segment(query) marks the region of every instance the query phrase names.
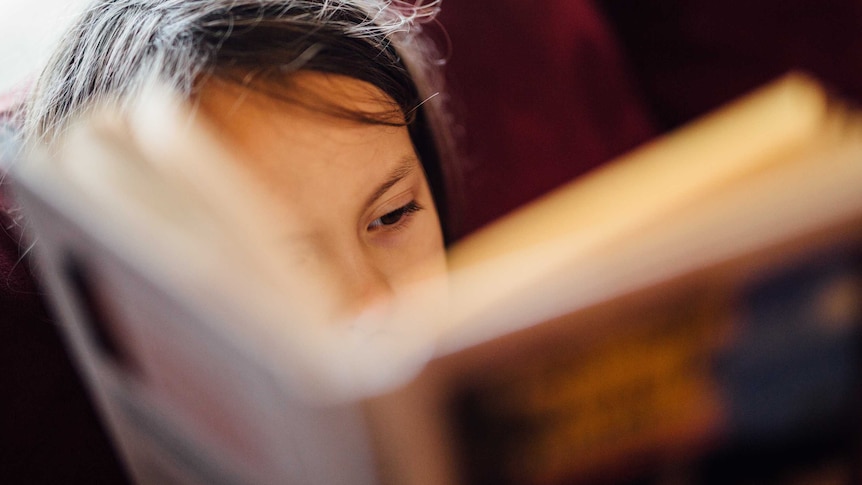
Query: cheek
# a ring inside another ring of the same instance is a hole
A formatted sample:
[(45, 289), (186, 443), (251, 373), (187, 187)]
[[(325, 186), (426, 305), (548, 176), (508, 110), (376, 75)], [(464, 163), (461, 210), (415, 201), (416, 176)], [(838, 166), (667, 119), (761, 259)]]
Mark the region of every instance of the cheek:
[(443, 276), (446, 271), (445, 251), (442, 240), (442, 234), (436, 217), (429, 213), (417, 220), (415, 224), (399, 238), (396, 244), (384, 249), (380, 248), (377, 257), (378, 267), (385, 275), (391, 286), (398, 287), (425, 279)]
[(417, 251), (417, 257), (423, 260), (429, 271), (434, 272), (433, 276), (437, 276), (441, 273), (445, 273), (446, 267), (445, 249), (443, 243), (442, 231), (436, 216), (429, 217), (427, 223), (423, 225), (423, 230), (421, 248), (421, 252)]
[(417, 268), (417, 278), (427, 279), (444, 277), (447, 272), (447, 268), (445, 250), (443, 243), (442, 235), (439, 224), (434, 224), (433, 227), (429, 227), (421, 254), (417, 254), (417, 258), (421, 258), (421, 262)]

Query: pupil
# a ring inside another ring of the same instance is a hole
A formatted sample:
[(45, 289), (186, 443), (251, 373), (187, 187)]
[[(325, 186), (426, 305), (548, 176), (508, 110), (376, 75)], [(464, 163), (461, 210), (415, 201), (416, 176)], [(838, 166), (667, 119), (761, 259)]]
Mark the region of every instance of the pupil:
[(399, 209), (384, 215), (380, 218), (381, 222), (385, 225), (391, 225), (397, 223), (403, 215), (403, 209)]

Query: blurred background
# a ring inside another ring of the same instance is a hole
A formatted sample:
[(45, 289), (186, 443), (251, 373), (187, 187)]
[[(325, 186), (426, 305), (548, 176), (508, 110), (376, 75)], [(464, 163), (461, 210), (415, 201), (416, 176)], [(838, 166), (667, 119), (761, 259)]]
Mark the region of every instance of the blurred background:
[(63, 28), (69, 20), (84, 4), (86, 0), (0, 0), (0, 93), (6, 92), (25, 80), (37, 67), (47, 54), (49, 46), (62, 32)]

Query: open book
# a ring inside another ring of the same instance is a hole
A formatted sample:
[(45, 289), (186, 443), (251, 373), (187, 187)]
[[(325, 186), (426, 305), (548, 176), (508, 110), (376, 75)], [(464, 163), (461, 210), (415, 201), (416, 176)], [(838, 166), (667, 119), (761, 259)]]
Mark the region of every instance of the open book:
[(13, 182), (35, 242), (34, 255), (73, 354), (134, 478), (141, 483), (482, 484), (644, 483), (849, 483), (862, 477), (862, 245), (862, 115), (832, 101), (815, 81), (793, 74), (545, 196), (450, 248), (445, 301), (439, 299), (440, 280), (417, 285), (415, 295), (384, 320), (351, 326), (320, 320), (318, 286), (297, 277), (267, 232), (272, 218), (268, 203), (213, 136), (181, 106), (154, 95), (127, 119), (100, 114), (70, 133), (56, 152), (36, 154), (14, 165)]

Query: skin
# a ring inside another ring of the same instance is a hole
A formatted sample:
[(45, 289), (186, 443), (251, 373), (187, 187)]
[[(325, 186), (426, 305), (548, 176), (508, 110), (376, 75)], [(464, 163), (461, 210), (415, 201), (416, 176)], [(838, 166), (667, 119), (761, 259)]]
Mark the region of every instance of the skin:
[(281, 100), (257, 90), (214, 79), (202, 86), (198, 99), (199, 109), (210, 119), (220, 139), (275, 198), (284, 214), (284, 228), (279, 228), (284, 248), (296, 254), (297, 267), (320, 274), (337, 296), (337, 313), (340, 318), (354, 318), (374, 308), (390, 307), (393, 300), (419, 282), (445, 273), (445, 254), (438, 216), (425, 175), (405, 127), (360, 122), (331, 114), (333, 108), (385, 114), (392, 121), (404, 121), (400, 112), (393, 111), (394, 101), (374, 86), (352, 78), (309, 72), (295, 73), (282, 89), (299, 103)]

